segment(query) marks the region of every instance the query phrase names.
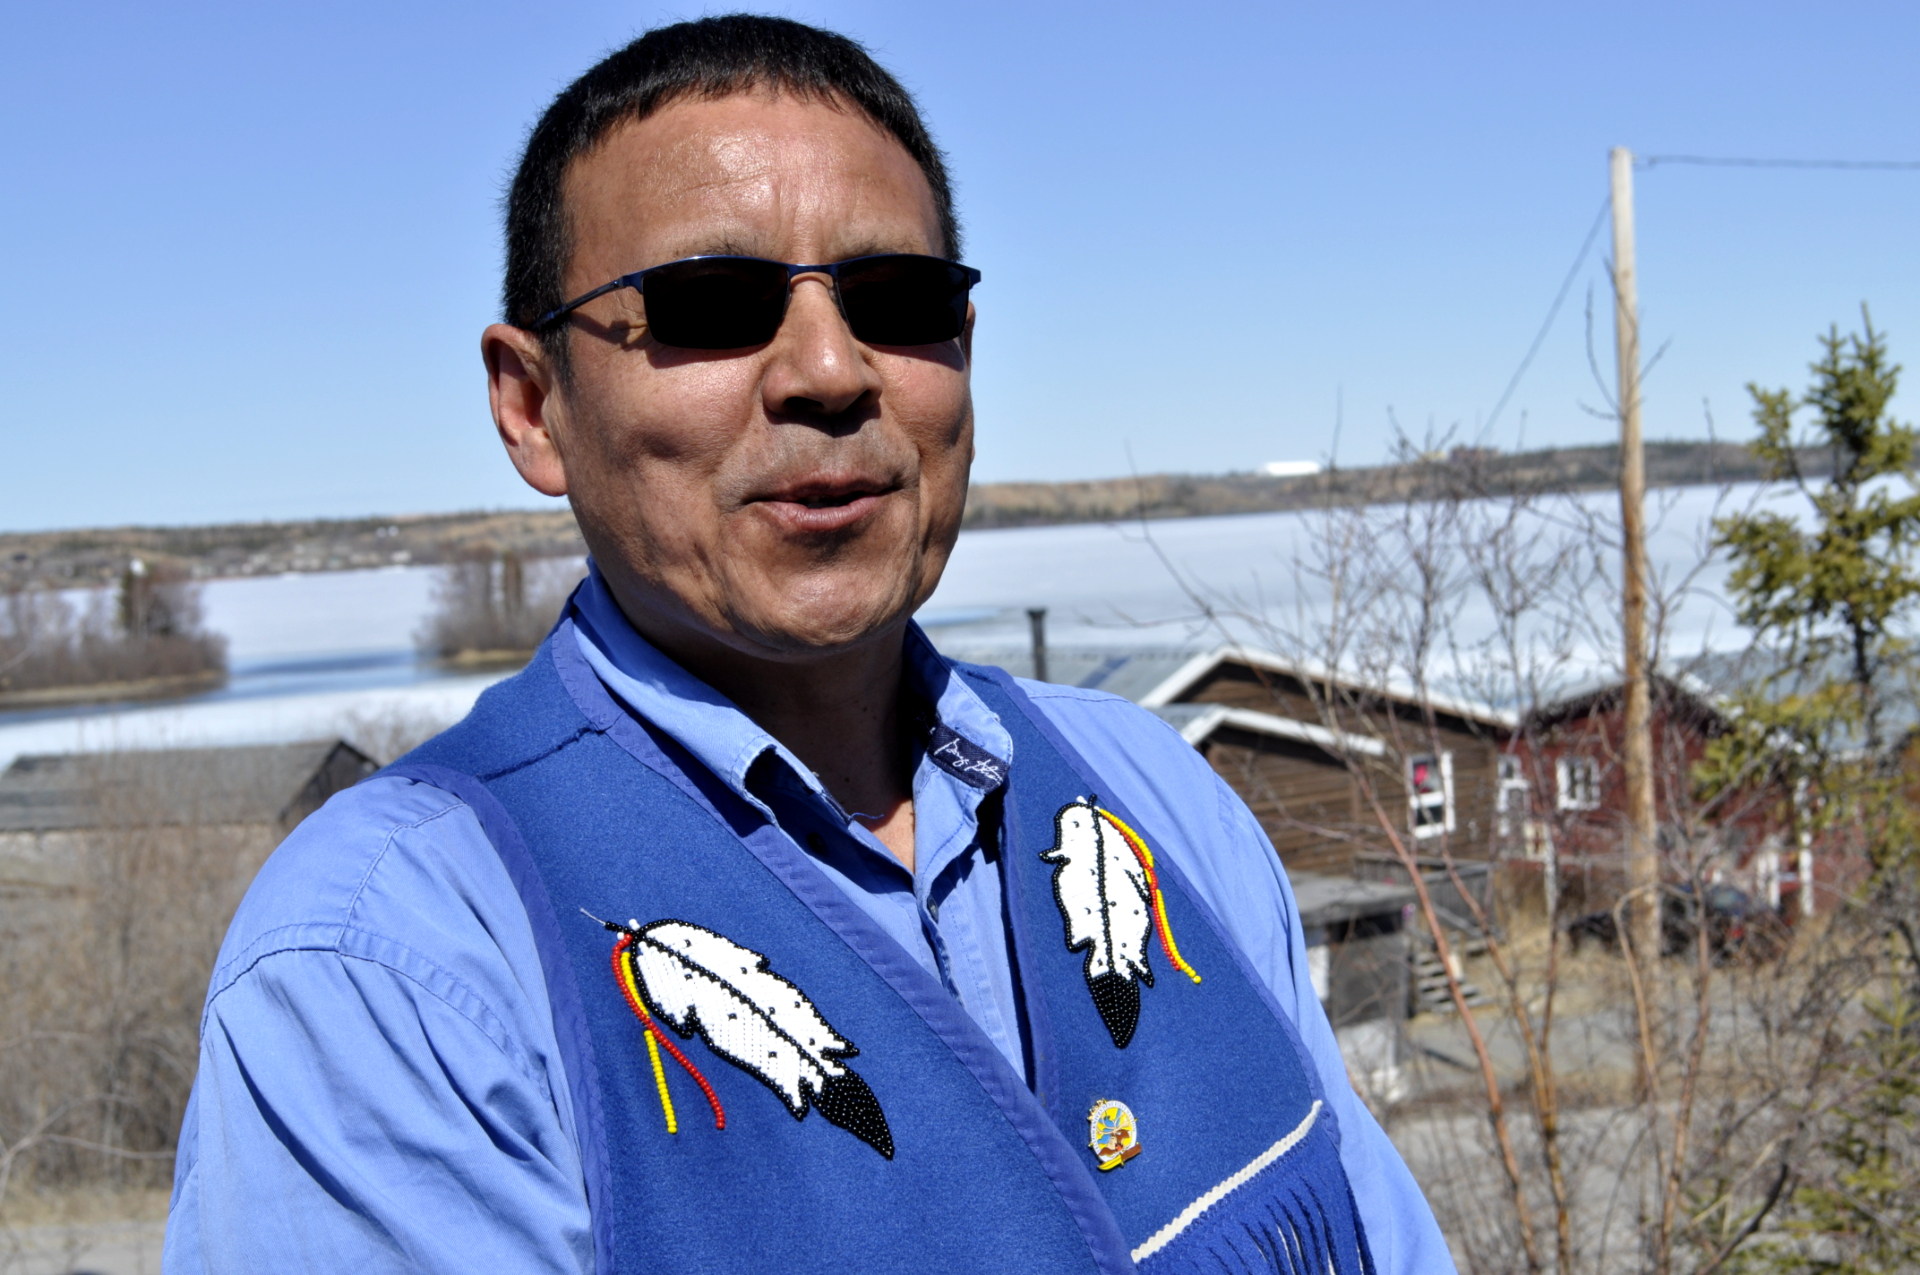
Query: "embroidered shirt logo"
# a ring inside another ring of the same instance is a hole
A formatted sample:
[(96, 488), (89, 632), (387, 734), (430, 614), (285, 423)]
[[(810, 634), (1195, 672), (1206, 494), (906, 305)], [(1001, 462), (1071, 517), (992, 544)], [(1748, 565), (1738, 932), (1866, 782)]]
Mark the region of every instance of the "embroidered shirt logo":
[(1092, 999), (1117, 1048), (1126, 1048), (1135, 1032), (1140, 1010), (1140, 984), (1154, 986), (1148, 958), (1150, 935), (1157, 929), (1168, 960), (1197, 984), (1201, 978), (1181, 957), (1171, 935), (1151, 851), (1135, 831), (1089, 797), (1066, 804), (1056, 815), (1056, 844), (1039, 857), (1054, 866), (1053, 890), (1065, 927), (1068, 951), (1086, 950), (1084, 970)]
[(715, 1113), (716, 1128), (725, 1128), (726, 1116), (713, 1087), (659, 1027), (664, 1022), (684, 1039), (697, 1033), (713, 1052), (769, 1087), (798, 1121), (812, 1109), (891, 1159), (895, 1149), (886, 1117), (866, 1081), (843, 1063), (860, 1052), (856, 1046), (834, 1030), (799, 988), (768, 968), (768, 958), (712, 931), (684, 921), (665, 919), (647, 925), (600, 922), (620, 937), (613, 950), (614, 972), (629, 1006), (640, 1020), (669, 1133), (677, 1132), (677, 1122), (658, 1049), (663, 1046), (696, 1080)]
[(928, 736), (927, 754), (935, 763), (973, 787), (986, 791), (997, 787), (1005, 781), (1007, 774), (1007, 763), (973, 743), (943, 723), (936, 720)]
[(1089, 1144), (1103, 1172), (1120, 1166), (1140, 1153), (1137, 1121), (1126, 1103), (1102, 1098), (1095, 1101), (1089, 1112)]

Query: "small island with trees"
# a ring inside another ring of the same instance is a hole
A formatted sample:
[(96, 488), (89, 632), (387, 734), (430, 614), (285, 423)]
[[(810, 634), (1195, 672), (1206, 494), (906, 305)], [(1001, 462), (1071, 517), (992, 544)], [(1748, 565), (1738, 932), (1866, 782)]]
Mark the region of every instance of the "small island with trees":
[(204, 628), (199, 588), (184, 569), (169, 563), (151, 565), (135, 556), (126, 562), (113, 593), (98, 591), (79, 608), (73, 592), (36, 587), (14, 575), (0, 601), (0, 712), (70, 704), (178, 697), (216, 689), (227, 677), (227, 641)]

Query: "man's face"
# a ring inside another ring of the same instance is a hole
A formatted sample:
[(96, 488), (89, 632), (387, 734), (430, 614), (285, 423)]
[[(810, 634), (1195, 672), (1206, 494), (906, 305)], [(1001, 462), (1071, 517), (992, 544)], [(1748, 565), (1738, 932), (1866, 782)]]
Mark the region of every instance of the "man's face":
[[(763, 658), (804, 660), (897, 628), (934, 589), (958, 531), (972, 453), (970, 334), (931, 347), (873, 347), (854, 339), (833, 300), (829, 279), (811, 274), (794, 282), (782, 328), (765, 346), (731, 352), (662, 346), (647, 331), (643, 298), (629, 288), (591, 302), (572, 321), (572, 383), (547, 394), (544, 416), (560, 478), (593, 553), (638, 627), (671, 647), (719, 645)], [(631, 271), (695, 255), (731, 254), (821, 264), (879, 252), (941, 253), (938, 217), (926, 179), (898, 142), (856, 110), (750, 91), (714, 100), (687, 99), (618, 129), (568, 171), (566, 198), (573, 243), (563, 291), (571, 297)], [(543, 490), (542, 473), (508, 440), (523, 474)]]

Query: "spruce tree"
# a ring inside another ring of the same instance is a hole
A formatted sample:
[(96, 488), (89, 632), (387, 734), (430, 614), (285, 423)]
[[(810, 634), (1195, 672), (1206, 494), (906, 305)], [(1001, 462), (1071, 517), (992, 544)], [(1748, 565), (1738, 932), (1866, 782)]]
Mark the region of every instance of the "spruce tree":
[[(1912, 559), (1920, 537), (1920, 492), (1914, 481), (1916, 431), (1888, 414), (1901, 368), (1889, 360), (1886, 342), (1863, 307), (1863, 331), (1843, 337), (1836, 327), (1820, 338), (1824, 356), (1812, 365), (1813, 383), (1804, 397), (1750, 385), (1760, 437), (1751, 445), (1772, 482), (1791, 484), (1805, 495), (1813, 516), (1804, 522), (1777, 512), (1748, 512), (1716, 520), (1715, 540), (1733, 562), (1729, 586), (1741, 622), (1782, 658), (1776, 671), (1797, 695), (1825, 699), (1876, 753), (1883, 744), (1881, 700), (1910, 647), (1899, 628), (1920, 598), (1920, 578)], [(1810, 481), (1801, 461), (1806, 452), (1826, 452), (1832, 471), (1824, 483)], [(1844, 668), (1852, 703), (1818, 696), (1836, 668)], [(1811, 433), (1796, 438), (1795, 415), (1811, 408)]]

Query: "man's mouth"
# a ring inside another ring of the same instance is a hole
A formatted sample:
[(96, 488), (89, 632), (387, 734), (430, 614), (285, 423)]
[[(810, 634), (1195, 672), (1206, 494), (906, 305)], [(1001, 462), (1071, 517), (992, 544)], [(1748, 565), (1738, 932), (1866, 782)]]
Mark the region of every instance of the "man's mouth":
[(797, 497), (792, 501), (810, 509), (820, 509), (842, 507), (868, 495), (877, 495), (881, 493), (862, 489), (848, 491), (814, 494)]
[(888, 495), (897, 490), (896, 484), (861, 479), (856, 480), (822, 480), (797, 483), (756, 498), (752, 501), (786, 530), (803, 535), (847, 530), (874, 512)]

